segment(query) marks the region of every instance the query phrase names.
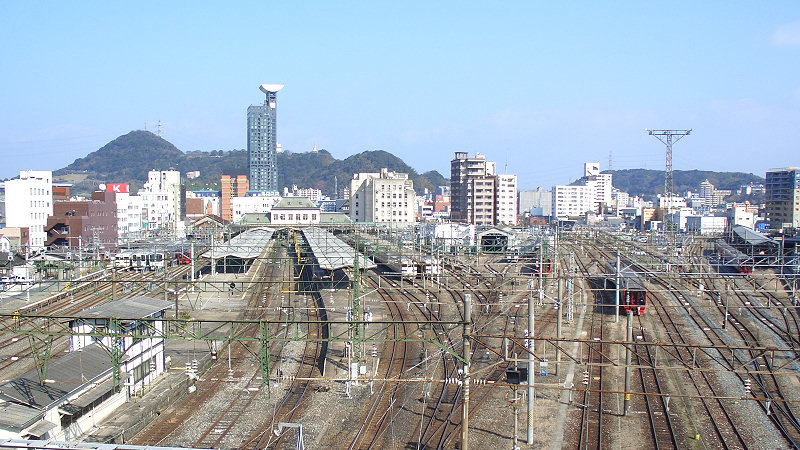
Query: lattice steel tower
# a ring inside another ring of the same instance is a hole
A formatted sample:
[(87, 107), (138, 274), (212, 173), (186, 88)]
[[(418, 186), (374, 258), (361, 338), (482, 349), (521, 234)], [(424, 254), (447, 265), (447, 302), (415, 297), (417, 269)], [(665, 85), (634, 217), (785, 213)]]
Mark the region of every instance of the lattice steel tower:
[(666, 145), (666, 157), (665, 180), (665, 196), (671, 198), (671, 196), (674, 192), (674, 184), (672, 164), (672, 145), (673, 143), (690, 134), (692, 130), (652, 130), (646, 129), (649, 135), (654, 136)]

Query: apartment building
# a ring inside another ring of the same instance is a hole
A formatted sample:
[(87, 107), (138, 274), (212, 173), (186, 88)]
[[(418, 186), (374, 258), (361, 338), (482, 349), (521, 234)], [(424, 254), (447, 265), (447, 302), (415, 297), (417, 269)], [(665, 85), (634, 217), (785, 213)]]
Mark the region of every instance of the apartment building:
[(163, 171), (153, 170), (148, 173), (148, 180), (138, 194), (142, 197), (146, 226), (142, 227), (147, 230), (174, 230), (182, 218), (180, 172), (172, 170)]
[(398, 173), (382, 168), (380, 173), (360, 173), (354, 174), (350, 184), (350, 217), (353, 222), (385, 224), (396, 226), (407, 226), (415, 223), (416, 212), (415, 193), (412, 180), (410, 180), (407, 173)]
[(485, 156), (478, 153), (475, 157), (469, 157), (468, 152), (455, 152), (455, 157), (451, 162), (451, 220), (477, 225), (492, 226), (501, 223), (516, 224), (517, 206), (516, 200), (517, 184), (516, 175), (496, 175), (496, 163), (487, 161)]
[(48, 217), (53, 214), (52, 185), (52, 171), (36, 171), (20, 171), (19, 178), (5, 181), (5, 193), (6, 227), (27, 227), (29, 231), (29, 245), (31, 251), (39, 251), (44, 249), (47, 238), (46, 227)]
[(227, 175), (221, 175), (221, 187), (220, 208), (221, 212), (220, 216), (225, 220), (229, 221), (233, 221), (233, 210), (232, 199), (245, 197), (250, 186), (247, 176), (241, 175), (234, 177)]

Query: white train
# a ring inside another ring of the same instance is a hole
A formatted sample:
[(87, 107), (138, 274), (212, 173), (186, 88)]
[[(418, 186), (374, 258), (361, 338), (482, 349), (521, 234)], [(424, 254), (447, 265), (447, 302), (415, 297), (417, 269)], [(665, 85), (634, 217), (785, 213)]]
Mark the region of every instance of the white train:
[(135, 251), (127, 251), (118, 253), (115, 258), (115, 267), (126, 270), (149, 271), (153, 271), (163, 269), (165, 265), (164, 256), (162, 253), (147, 251), (137, 250)]

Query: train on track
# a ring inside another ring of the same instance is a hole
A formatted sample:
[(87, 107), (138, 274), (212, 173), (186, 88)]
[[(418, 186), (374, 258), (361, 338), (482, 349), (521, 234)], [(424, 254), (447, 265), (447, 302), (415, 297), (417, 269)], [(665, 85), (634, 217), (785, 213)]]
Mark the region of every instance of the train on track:
[(722, 239), (715, 240), (715, 248), (716, 254), (713, 258), (712, 264), (717, 266), (719, 272), (746, 275), (751, 275), (753, 272), (753, 259), (749, 257), (740, 251), (728, 244)]
[(139, 250), (137, 251), (124, 251), (116, 254), (114, 263), (116, 268), (120, 269), (140, 271), (155, 271), (165, 268), (165, 259), (163, 253)]
[[(629, 269), (621, 269), (619, 276), (620, 284), (619, 288), (620, 294), (620, 308), (627, 314), (630, 310), (636, 315), (644, 315), (647, 299), (647, 291), (639, 274)], [(607, 280), (616, 287), (616, 261), (609, 260), (606, 265)]]

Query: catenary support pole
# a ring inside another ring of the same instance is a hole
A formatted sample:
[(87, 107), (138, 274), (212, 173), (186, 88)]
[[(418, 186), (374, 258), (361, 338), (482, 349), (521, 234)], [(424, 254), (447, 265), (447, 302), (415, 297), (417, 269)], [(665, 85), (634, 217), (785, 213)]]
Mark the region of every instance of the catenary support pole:
[(615, 276), (615, 323), (619, 323), (620, 294), (620, 255), (618, 251), (616, 255)]
[(534, 348), (534, 308), (531, 300), (529, 300), (528, 309), (528, 337), (527, 346), (529, 351), (528, 358), (528, 377), (527, 381), (528, 385), (527, 392), (527, 432), (526, 441), (530, 446), (533, 442), (533, 433), (534, 411), (533, 407), (534, 395), (534, 365), (535, 363), (533, 355)]
[[(558, 272), (557, 282), (558, 290), (558, 302), (557, 306), (558, 308), (556, 312), (557, 316), (556, 329), (557, 339), (561, 339), (562, 335), (562, 306), (564, 302), (562, 300), (563, 293), (562, 286), (561, 270), (559, 267)], [(558, 369), (561, 358), (561, 354), (560, 351), (557, 351), (556, 364), (556, 375), (558, 375)]]
[(467, 292), (464, 296), (464, 315), (463, 344), (463, 356), (465, 361), (463, 365), (463, 392), (462, 415), (462, 423), (461, 450), (468, 450), (469, 422), (470, 379), (469, 375), (470, 357), (471, 359), (470, 342), (468, 336), (471, 331), (471, 294)]
[(629, 409), (630, 397), (630, 383), (631, 361), (632, 356), (631, 351), (631, 347), (633, 344), (633, 311), (628, 311), (627, 316), (627, 327), (626, 340), (628, 344), (626, 351), (626, 359), (624, 387), (625, 396), (624, 399), (623, 415), (627, 415)]

